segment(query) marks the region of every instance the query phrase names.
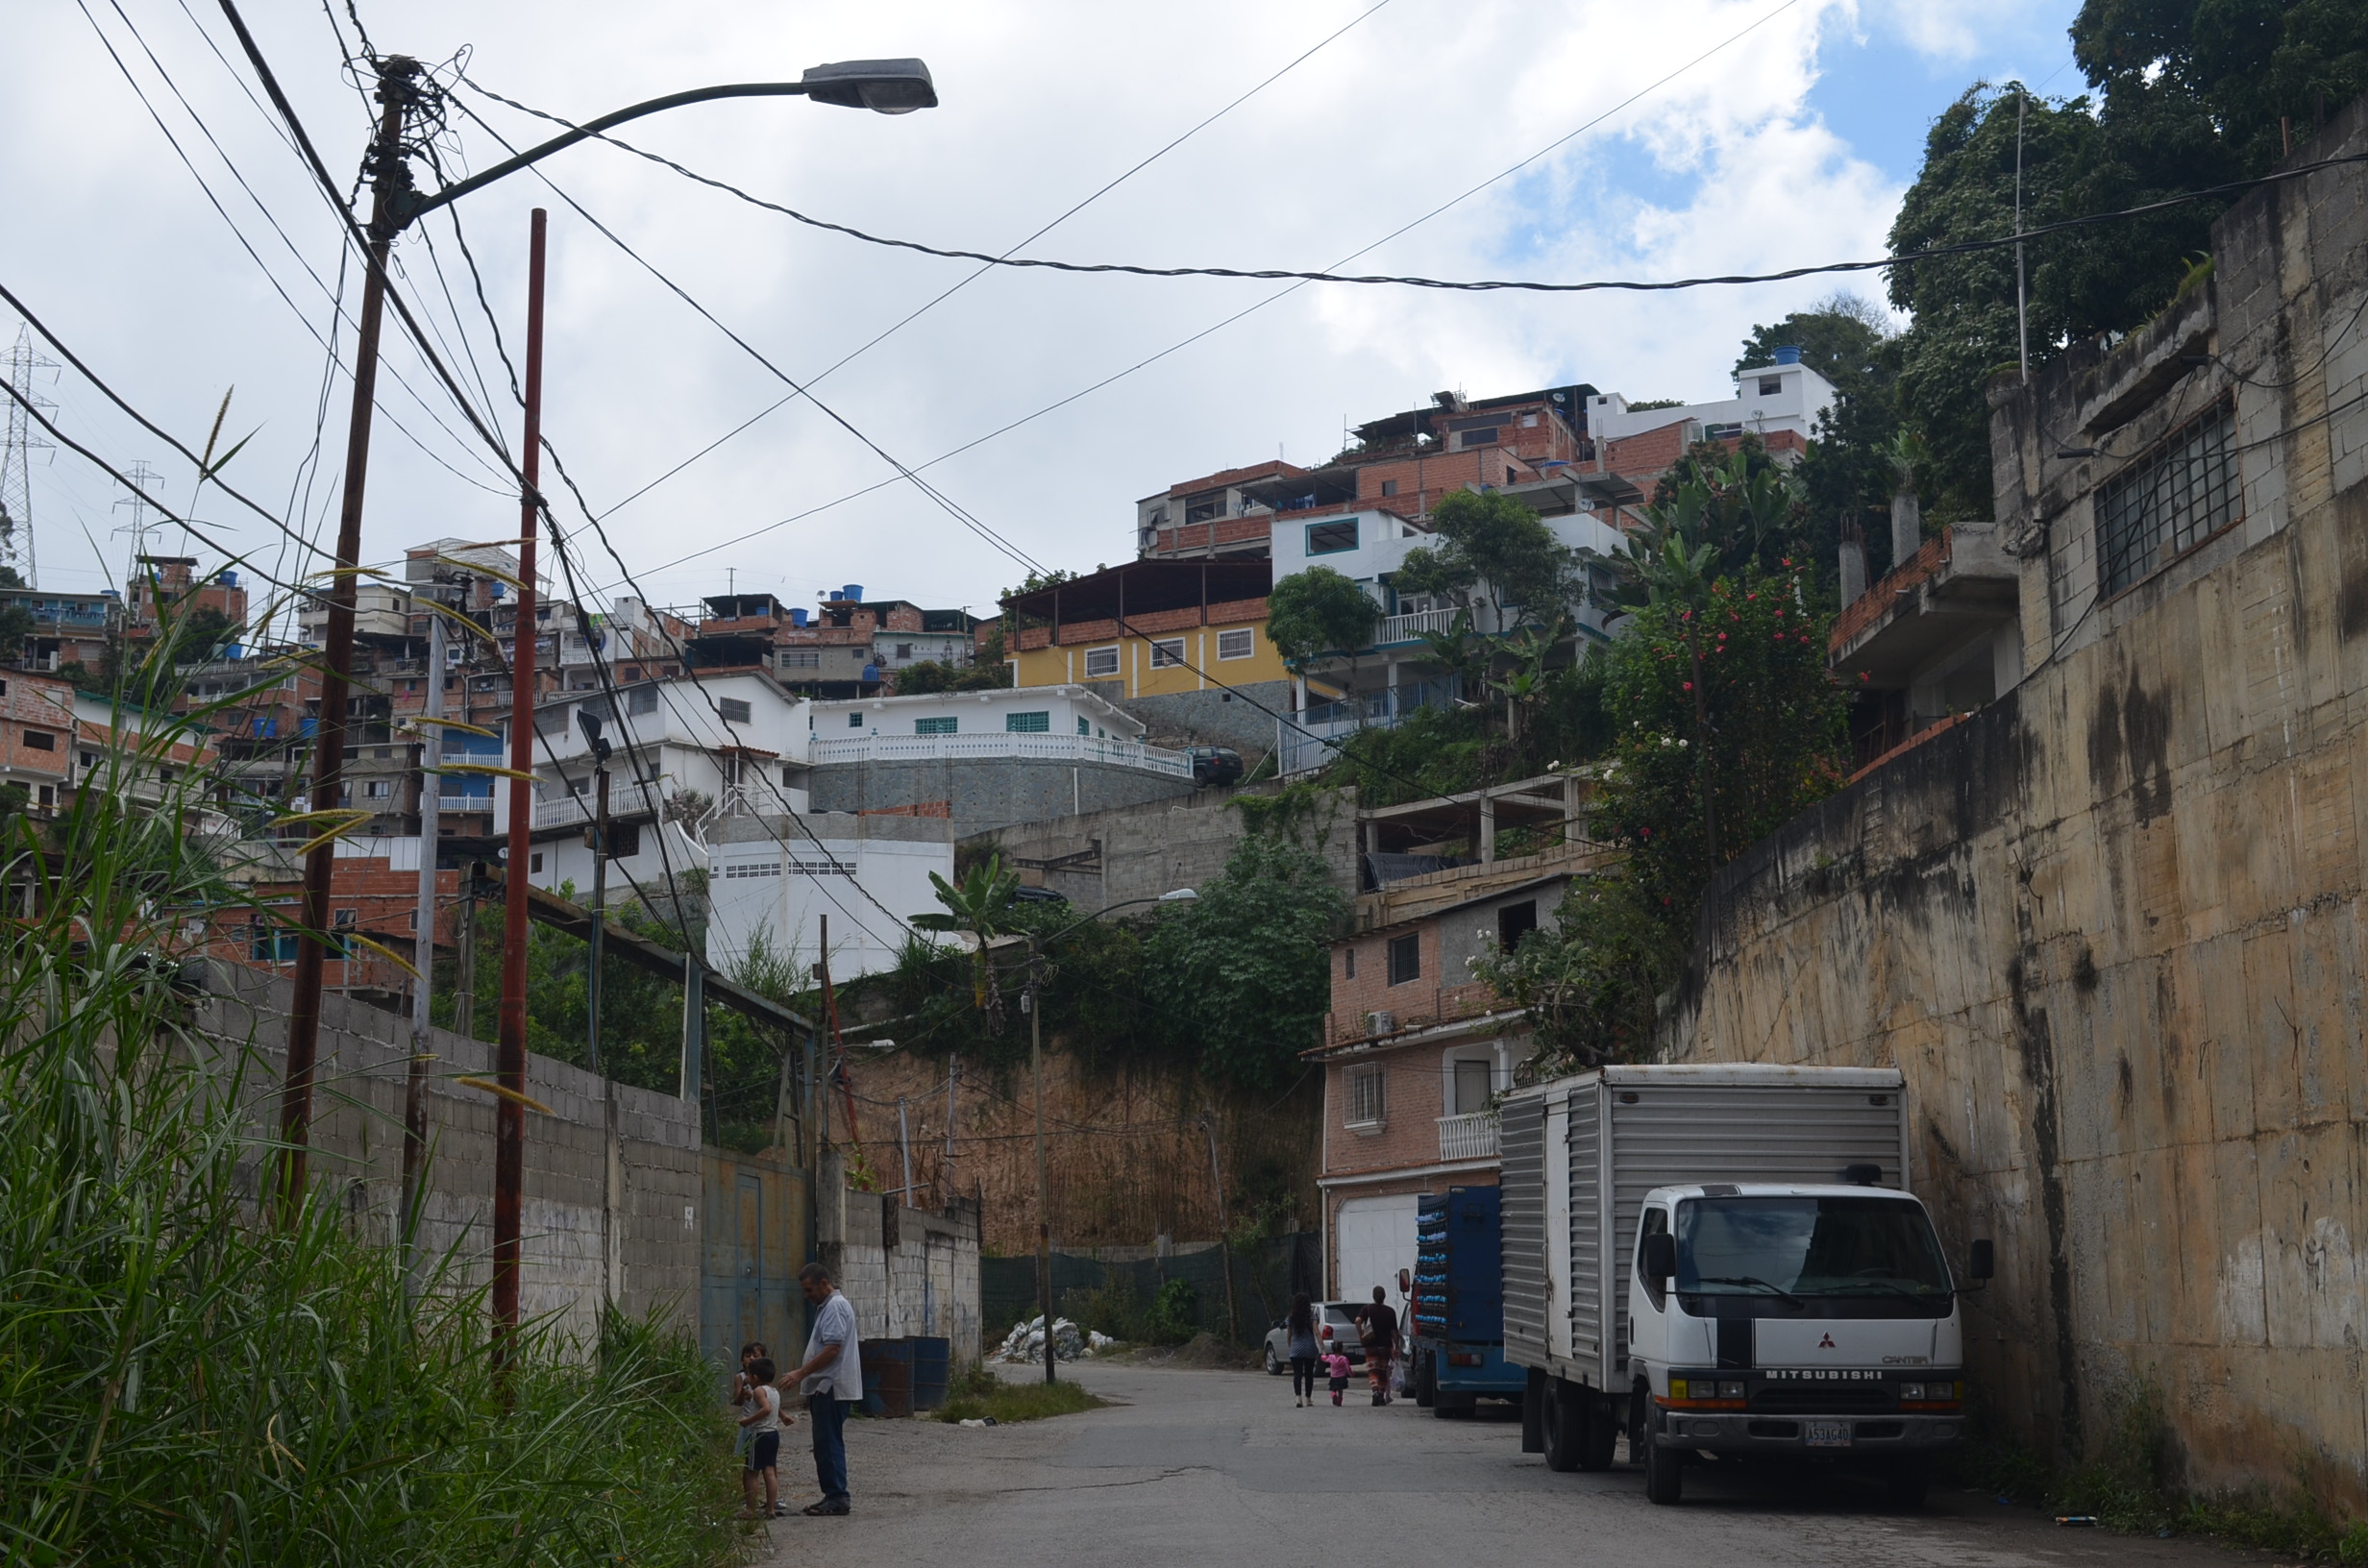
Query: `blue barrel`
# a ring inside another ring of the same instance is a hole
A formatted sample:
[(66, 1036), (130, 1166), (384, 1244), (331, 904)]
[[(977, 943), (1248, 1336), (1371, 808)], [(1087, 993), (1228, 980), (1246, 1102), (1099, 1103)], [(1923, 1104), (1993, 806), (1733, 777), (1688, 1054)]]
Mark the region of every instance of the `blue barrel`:
[(950, 1364), (950, 1339), (943, 1336), (914, 1336), (909, 1341), (912, 1349), (911, 1396), (913, 1409), (917, 1411), (943, 1409), (948, 1400)]
[(861, 1360), (865, 1393), (859, 1407), (863, 1414), (893, 1418), (909, 1417), (913, 1412), (913, 1358), (911, 1341), (903, 1338), (861, 1341)]

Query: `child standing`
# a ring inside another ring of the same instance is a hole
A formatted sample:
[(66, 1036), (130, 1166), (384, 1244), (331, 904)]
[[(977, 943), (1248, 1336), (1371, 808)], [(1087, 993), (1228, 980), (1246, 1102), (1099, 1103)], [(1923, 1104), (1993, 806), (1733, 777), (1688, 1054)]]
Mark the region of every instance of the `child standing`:
[[(786, 1419), (780, 1415), (780, 1393), (773, 1385), (777, 1370), (769, 1358), (759, 1356), (749, 1366), (750, 1409), (740, 1419), (740, 1426), (752, 1435), (743, 1474), (746, 1505), (740, 1518), (779, 1517), (777, 1460), (780, 1429)], [(756, 1513), (759, 1477), (764, 1494), (763, 1513)]]
[(1332, 1404), (1341, 1408), (1348, 1382), (1350, 1363), (1344, 1352), (1336, 1346), (1323, 1358)]
[[(744, 1345), (739, 1356), (739, 1369), (733, 1376), (728, 1400), (735, 1414), (735, 1419), (748, 1414), (754, 1399), (751, 1385), (750, 1371), (756, 1359), (769, 1355), (769, 1349), (760, 1341), (751, 1341)], [(741, 1422), (735, 1435), (735, 1456), (745, 1460), (752, 1441), (752, 1433), (746, 1422)]]

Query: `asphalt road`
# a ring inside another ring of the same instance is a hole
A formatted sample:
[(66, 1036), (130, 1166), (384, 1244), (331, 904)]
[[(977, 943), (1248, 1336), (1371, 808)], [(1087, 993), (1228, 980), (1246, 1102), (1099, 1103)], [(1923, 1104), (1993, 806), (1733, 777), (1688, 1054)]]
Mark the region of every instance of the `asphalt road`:
[[(2268, 1559), (2194, 1541), (2123, 1537), (2059, 1526), (2030, 1510), (1939, 1487), (1922, 1513), (1888, 1512), (1874, 1489), (1822, 1472), (1723, 1479), (1693, 1469), (1683, 1505), (1659, 1508), (1644, 1501), (1640, 1472), (1624, 1464), (1601, 1475), (1555, 1474), (1519, 1450), (1518, 1422), (1506, 1418), (1441, 1420), (1405, 1400), (1377, 1410), (1352, 1390), (1345, 1408), (1295, 1409), (1286, 1381), (1252, 1373), (1090, 1364), (1062, 1370), (1113, 1404), (1084, 1414), (983, 1431), (920, 1421), (848, 1423), (854, 1514), (839, 1519), (792, 1518), (771, 1525), (773, 1563), (826, 1561), (833, 1568), (1107, 1564), (1132, 1568), (1189, 1561), (1217, 1568), (1352, 1564), (1357, 1568), (1454, 1568), (1468, 1564), (1523, 1565), (1591, 1558), (1636, 1568), (1812, 1563), (1865, 1568), (2056, 1568), (2060, 1565), (2231, 1565)], [(802, 1427), (783, 1442), (784, 1500), (799, 1507), (816, 1495)]]

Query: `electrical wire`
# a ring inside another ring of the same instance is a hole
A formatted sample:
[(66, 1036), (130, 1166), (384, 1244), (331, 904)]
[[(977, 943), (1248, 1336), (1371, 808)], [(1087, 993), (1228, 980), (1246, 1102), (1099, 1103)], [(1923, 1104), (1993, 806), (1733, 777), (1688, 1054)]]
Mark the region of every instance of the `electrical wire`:
[[(1228, 114), (1391, 4), (1393, 0), (1379, 0), (1259, 82), (1088, 194), (1003, 252), (1006, 257), (1021, 247), (1033, 243)], [(995, 269), (982, 265), (818, 372), (804, 384), (814, 386)], [(775, 402), (611, 505), (603, 517), (613, 515), (802, 395), (794, 392)], [(460, 72), (456, 79), (495, 101), (510, 103)]]

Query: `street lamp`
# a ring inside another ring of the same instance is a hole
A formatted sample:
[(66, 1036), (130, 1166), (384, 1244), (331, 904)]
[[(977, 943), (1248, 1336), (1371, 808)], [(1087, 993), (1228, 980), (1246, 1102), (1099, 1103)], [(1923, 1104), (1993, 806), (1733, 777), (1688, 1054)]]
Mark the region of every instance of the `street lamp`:
[(1040, 998), (1042, 955), (1046, 944), (1117, 910), (1151, 903), (1183, 903), (1197, 900), (1196, 889), (1182, 888), (1154, 896), (1125, 900), (1100, 909), (1047, 936), (1029, 933), (1029, 975), (1022, 1001), (1030, 1017), (1032, 1068), (1035, 1105), (1035, 1140), (1039, 1208), (1039, 1291), (1044, 1328), (1045, 1375), (1048, 1384), (1057, 1381), (1051, 1291), (1051, 1259), (1048, 1217), (1048, 1181), (1046, 1141)]
[[(366, 473), (392, 238), (420, 216), (614, 125), (682, 105), (732, 97), (806, 96), (825, 103), (898, 114), (936, 105), (928, 69), (918, 60), (850, 61), (815, 66), (798, 83), (727, 84), (654, 99), (602, 116), (433, 194), (414, 190), (406, 135), (410, 110), (422, 99), (422, 66), (412, 58), (391, 55), (376, 61), (380, 123), (364, 162), (373, 182), (366, 272), (355, 345), (354, 391), (338, 532), (329, 602), (311, 804), (315, 812), (333, 812), (340, 804)], [(531, 750), (535, 632), (534, 545), (538, 505), (545, 211), (532, 213), (526, 365), (520, 569), (512, 655), (513, 704), (503, 990), (499, 1033), (497, 1129), (493, 1296), (499, 1358), (516, 1322), (524, 1126), (527, 853), (531, 824)], [(280, 1120), (285, 1154), (280, 1196), (290, 1205), (305, 1188), (309, 1112), (316, 1061), (334, 849), (327, 834), (307, 858), (302, 921)], [(241, 24), (240, 40), (262, 75), (269, 70)]]

